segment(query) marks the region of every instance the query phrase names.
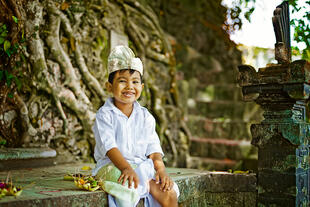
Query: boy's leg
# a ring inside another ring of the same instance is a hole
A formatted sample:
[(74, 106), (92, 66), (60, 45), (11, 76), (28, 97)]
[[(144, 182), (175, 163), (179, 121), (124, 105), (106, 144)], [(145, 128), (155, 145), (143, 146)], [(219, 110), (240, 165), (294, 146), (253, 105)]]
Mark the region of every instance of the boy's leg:
[(149, 182), (150, 186), (150, 192), (153, 197), (159, 202), (162, 207), (174, 207), (178, 206), (177, 197), (177, 195), (174, 189), (172, 189), (169, 191), (164, 192), (160, 190), (160, 184), (155, 184), (157, 183), (153, 180), (152, 180)]

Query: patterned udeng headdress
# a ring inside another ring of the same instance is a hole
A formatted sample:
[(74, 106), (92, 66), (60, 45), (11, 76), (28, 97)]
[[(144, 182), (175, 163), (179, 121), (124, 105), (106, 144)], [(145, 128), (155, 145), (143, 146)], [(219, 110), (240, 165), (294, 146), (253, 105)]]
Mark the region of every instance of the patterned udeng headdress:
[(142, 76), (143, 74), (143, 66), (141, 61), (140, 58), (135, 57), (135, 55), (133, 52), (129, 47), (121, 45), (119, 45), (112, 49), (112, 50), (109, 55), (108, 60), (108, 70), (109, 74), (116, 71), (124, 69), (132, 69), (138, 71)]

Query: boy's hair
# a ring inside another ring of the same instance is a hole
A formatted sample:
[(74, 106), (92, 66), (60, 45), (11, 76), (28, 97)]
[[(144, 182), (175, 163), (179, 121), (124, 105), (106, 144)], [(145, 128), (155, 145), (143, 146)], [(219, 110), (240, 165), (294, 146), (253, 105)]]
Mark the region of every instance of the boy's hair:
[[(116, 72), (120, 71), (118, 72), (122, 73), (128, 70), (131, 75), (136, 71), (138, 72), (137, 70), (131, 69), (120, 69), (122, 70), (115, 71), (109, 74), (108, 78), (108, 82), (112, 84), (116, 73)], [(139, 72), (141, 83), (143, 83), (143, 78), (140, 72)]]

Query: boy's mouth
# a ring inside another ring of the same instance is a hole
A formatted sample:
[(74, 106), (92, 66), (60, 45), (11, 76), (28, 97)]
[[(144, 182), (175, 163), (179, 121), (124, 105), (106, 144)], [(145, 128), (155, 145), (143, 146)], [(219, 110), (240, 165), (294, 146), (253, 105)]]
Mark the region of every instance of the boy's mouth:
[(136, 93), (132, 92), (123, 92), (123, 95), (126, 97), (130, 97), (134, 95)]

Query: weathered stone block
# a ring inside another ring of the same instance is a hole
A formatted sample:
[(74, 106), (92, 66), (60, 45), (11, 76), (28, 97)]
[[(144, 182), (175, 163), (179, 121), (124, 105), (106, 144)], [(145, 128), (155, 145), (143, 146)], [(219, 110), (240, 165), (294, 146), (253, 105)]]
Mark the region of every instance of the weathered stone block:
[(270, 171), (259, 171), (258, 178), (259, 182), (258, 187), (258, 192), (259, 194), (266, 193), (270, 194), (272, 197), (272, 195), (276, 195), (285, 197), (288, 195), (294, 196), (296, 193), (296, 177), (295, 173), (282, 173)]
[(276, 122), (278, 123), (269, 123), (255, 124), (251, 125), (251, 132), (253, 136), (252, 144), (256, 146), (262, 146), (272, 144), (272, 145), (277, 143), (275, 142), (277, 142), (283, 146), (285, 143), (289, 146), (290, 144), (294, 145), (298, 145), (306, 143), (308, 143), (308, 140), (310, 125), (305, 123), (282, 123)]
[[(195, 108), (191, 108), (189, 109), (189, 113), (190, 113), (202, 116), (206, 116), (209, 118), (218, 118), (220, 117), (225, 118), (229, 118), (235, 120), (240, 120), (240, 117), (244, 117), (247, 106), (249, 108), (254, 108), (256, 104), (254, 103), (234, 102), (221, 101), (205, 102), (197, 101), (196, 106)], [(254, 116), (253, 119), (255, 118)]]
[(284, 197), (277, 197), (276, 195), (270, 196), (259, 195), (257, 199), (257, 207), (272, 207), (270, 206), (279, 207), (283, 207), (287, 206), (288, 207), (295, 206), (295, 198), (291, 196), (288, 195)]
[(278, 171), (279, 172), (295, 173), (297, 161), (296, 158), (296, 149), (295, 147), (275, 146), (272, 145), (267, 147), (261, 148), (259, 149), (258, 158), (258, 169), (261, 170), (271, 170), (274, 172)]
[(0, 171), (5, 171), (14, 169), (27, 168), (41, 167), (46, 166), (50, 166), (55, 165), (56, 157), (56, 151), (52, 149), (48, 148), (2, 148), (4, 149), (0, 149)]
[(237, 163), (237, 161), (228, 159), (217, 159), (211, 158), (197, 157), (191, 156), (190, 159), (188, 166), (188, 167), (192, 168), (208, 170), (221, 170), (219, 171), (227, 170), (231, 169), (235, 167)]
[(207, 205), (205, 206), (216, 207), (238, 207), (242, 206), (245, 207), (254, 207), (256, 204), (256, 193), (254, 192), (240, 192), (238, 193), (207, 193), (206, 198)]
[(233, 121), (229, 119), (210, 119), (200, 116), (191, 115), (191, 116), (186, 117), (188, 118), (187, 123), (189, 128), (191, 132), (194, 136), (202, 137), (215, 138), (223, 138), (237, 140), (243, 139), (250, 140), (252, 137), (250, 133), (250, 127), (251, 123), (239, 120), (235, 120)]
[(227, 159), (239, 160), (244, 158), (248, 156), (250, 151), (252, 147), (249, 142), (245, 141), (238, 141), (223, 139), (218, 139), (196, 138), (192, 138), (190, 148), (191, 154), (194, 156), (206, 157), (210, 157), (220, 159), (229, 158)]
[(261, 84), (269, 84), (274, 83), (279, 84), (304, 83), (310, 83), (310, 63), (304, 60), (298, 60), (288, 64), (279, 64), (263, 68), (260, 68), (258, 72), (251, 66), (245, 65), (239, 66), (239, 72), (240, 72), (238, 77), (239, 85), (243, 87), (245, 86), (249, 86)]

